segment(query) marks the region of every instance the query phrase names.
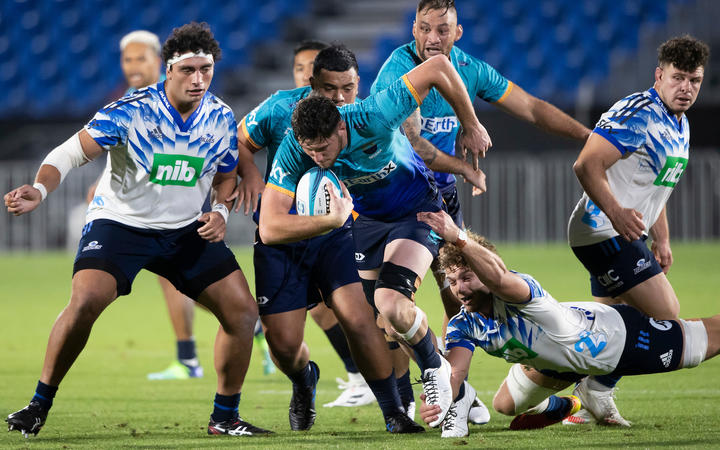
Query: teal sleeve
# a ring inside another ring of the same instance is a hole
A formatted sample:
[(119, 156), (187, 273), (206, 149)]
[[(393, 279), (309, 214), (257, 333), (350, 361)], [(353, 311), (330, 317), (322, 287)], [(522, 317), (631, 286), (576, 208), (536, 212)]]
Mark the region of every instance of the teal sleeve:
[(257, 148), (263, 148), (268, 145), (272, 138), (273, 108), (274, 104), (273, 100), (274, 96), (271, 96), (260, 104), (243, 118), (241, 125), (241, 131), (250, 142)]
[(484, 61), (478, 60), (473, 58), (471, 66), (473, 68), (472, 73), (474, 77), (472, 84), (474, 88), (472, 94), (479, 97), (488, 102), (496, 102), (503, 97), (509, 87), (509, 81), (495, 69)]
[(293, 197), (300, 178), (309, 168), (303, 159), (304, 154), (300, 146), (292, 133), (288, 133), (283, 140), (274, 157), (269, 175), (267, 184), (276, 189)]
[(381, 68), (376, 78), (371, 87), (370, 91), (371, 95), (375, 94), (389, 87), (402, 76), (414, 68), (414, 64), (410, 65), (402, 64), (402, 62), (393, 54), (384, 64)]
[(369, 97), (363, 101), (363, 106), (377, 118), (379, 123), (387, 129), (398, 129), (403, 123), (419, 106), (418, 102), (415, 97), (410, 87), (406, 77), (403, 77), (394, 81), (389, 87)]

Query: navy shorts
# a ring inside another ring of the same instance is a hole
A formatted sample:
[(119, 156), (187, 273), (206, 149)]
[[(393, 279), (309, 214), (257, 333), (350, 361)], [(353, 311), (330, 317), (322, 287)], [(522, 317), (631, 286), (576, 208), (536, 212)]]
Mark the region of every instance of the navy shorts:
[(433, 193), (421, 207), (404, 217), (390, 222), (386, 222), (359, 215), (353, 224), (353, 236), (355, 243), (355, 258), (359, 270), (370, 270), (379, 268), (384, 260), (384, 251), (387, 244), (397, 239), (408, 239), (418, 242), (430, 251), (435, 260), (443, 241), (426, 223), (417, 220), (416, 212), (429, 211), (437, 211), (445, 208), (439, 195)]
[(464, 229), (463, 216), (460, 206), (460, 202), (456, 184), (454, 183), (439, 190), (440, 192), (446, 207), (448, 213), (452, 218), (454, 222), (460, 229)]
[(571, 247), (576, 256), (590, 273), (591, 289), (592, 294), (597, 297), (614, 297), (618, 296), (639, 284), (662, 272), (662, 269), (652, 253), (645, 243), (646, 237), (630, 242), (618, 236), (592, 245)]
[(329, 304), (332, 292), (343, 286), (360, 281), (355, 261), (351, 226), (348, 224), (327, 234), (291, 244), (269, 245), (262, 243), (256, 233), (256, 242), (254, 248), (254, 259), (256, 294), (260, 316), (290, 311), (313, 306), (323, 300)]
[(612, 305), (620, 314), (625, 324), (627, 334), (624, 350), (616, 368), (611, 374), (618, 376), (648, 374), (672, 371), (678, 369), (682, 359), (684, 344), (682, 324), (674, 320), (657, 321), (645, 315), (637, 309), (627, 305)]
[(78, 249), (72, 274), (84, 269), (93, 269), (102, 270), (113, 275), (117, 283), (118, 296), (130, 294), (133, 280), (139, 271), (144, 268), (167, 279), (181, 292), (196, 301), (200, 293), (213, 283), (240, 269), (233, 254), (224, 242), (211, 243), (198, 235), (197, 230), (204, 223), (196, 222), (176, 230), (157, 230), (134, 228), (109, 219), (97, 219), (85, 225)]

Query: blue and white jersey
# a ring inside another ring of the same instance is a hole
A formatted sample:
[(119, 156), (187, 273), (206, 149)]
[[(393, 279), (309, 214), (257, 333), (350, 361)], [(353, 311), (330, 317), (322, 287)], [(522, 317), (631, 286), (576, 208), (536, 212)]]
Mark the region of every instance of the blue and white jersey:
[(84, 128), (103, 149), (109, 152), (106, 167), (98, 183), (94, 199), (88, 209), (87, 222), (101, 218), (114, 220), (130, 226), (151, 229), (177, 229), (192, 223), (201, 215), (201, 209), (210, 189), (215, 173), (235, 171), (237, 163), (237, 150), (236, 123), (231, 109), (208, 91), (194, 112), (184, 121), (168, 100), (161, 82), (125, 96), (101, 109)]
[(476, 312), (469, 312), (464, 308), (449, 321), (446, 339), (446, 348), (464, 347), (473, 352), (478, 346), (491, 355), (502, 358), (511, 363), (519, 363), (533, 367), (539, 370), (548, 369), (560, 372), (572, 372), (584, 374), (603, 374), (612, 372), (620, 359), (625, 345), (626, 329), (621, 316), (614, 308), (595, 302), (558, 302), (540, 286), (538, 282), (529, 275), (517, 273), (530, 285), (531, 299), (523, 304), (507, 303), (497, 297), (493, 297), (492, 317), (486, 317)]
[[(407, 139), (399, 129), (404, 120), (417, 108), (420, 102), (414, 89), (407, 78), (399, 79), (388, 88), (361, 101), (339, 108), (342, 120), (346, 123), (348, 132), (348, 146), (340, 151), (336, 161), (330, 168), (346, 185), (354, 200), (354, 208), (357, 213), (379, 220), (391, 221), (409, 214), (425, 202), (435, 189), (432, 185), (425, 165), (412, 149)], [(267, 186), (293, 197), (299, 180), (304, 173), (316, 164), (302, 149), (294, 135), (291, 131), (286, 136), (276, 154), (272, 164)]]
[[(471, 98), (476, 96), (488, 102), (502, 102), (511, 91), (513, 84), (496, 71), (492, 66), (467, 54), (454, 46), (450, 54), (450, 60), (462, 79)], [(459, 127), (459, 122), (452, 108), (436, 89), (432, 89), (424, 100), (420, 109), (421, 115), (421, 137), (425, 138), (441, 151), (451, 155), (455, 155), (455, 144)], [(404, 74), (423, 62), (417, 55), (414, 41), (396, 49), (385, 62), (371, 88), (373, 94), (388, 87)], [(438, 188), (442, 189), (454, 183), (455, 175), (443, 173), (434, 173)]]
[[(667, 109), (654, 88), (629, 95), (612, 106), (610, 110), (602, 115), (593, 132), (599, 134), (617, 148), (622, 157), (606, 171), (611, 191), (622, 207), (634, 209), (642, 213), (647, 233), (657, 220), (673, 190), (687, 166), (689, 155), (689, 124), (684, 114), (680, 120)], [(584, 193), (571, 216), (568, 231), (570, 246), (592, 245), (618, 235), (607, 216)]]

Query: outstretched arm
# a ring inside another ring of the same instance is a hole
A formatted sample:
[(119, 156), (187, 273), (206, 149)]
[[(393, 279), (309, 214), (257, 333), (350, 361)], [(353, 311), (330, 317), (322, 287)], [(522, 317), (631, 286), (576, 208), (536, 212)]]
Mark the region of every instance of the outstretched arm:
[(574, 171), (581, 185), (590, 198), (609, 218), (614, 228), (624, 239), (631, 241), (640, 238), (644, 232), (645, 226), (641, 213), (631, 208), (625, 208), (619, 203), (611, 190), (607, 176), (606, 171), (621, 158), (621, 154), (612, 144), (599, 134), (592, 134), (585, 145), (573, 166)]
[(586, 141), (592, 131), (571, 117), (555, 106), (547, 102), (529, 94), (517, 85), (513, 84), (512, 89), (504, 100), (494, 104), (499, 108), (521, 119), (533, 124), (543, 130), (551, 133), (581, 141)]
[[(524, 303), (532, 297), (528, 284), (519, 276), (509, 271), (506, 267), (500, 256), (471, 239), (467, 239), (466, 243), (461, 249), (462, 254), (471, 270), (477, 275), (480, 280), (493, 294), (510, 303)], [(449, 244), (456, 244), (461, 230), (457, 227), (450, 216), (444, 210), (436, 212), (421, 212), (417, 214), (418, 220), (426, 223), (441, 237)]]
[(478, 169), (479, 157), (484, 157), (485, 153), (492, 144), (486, 129), (481, 125), (475, 114), (472, 102), (461, 78), (445, 55), (437, 55), (430, 58), (412, 70), (406, 75), (420, 100), (424, 99), (432, 88), (436, 88), (447, 102), (451, 105), (463, 128), (463, 132), (460, 141), (461, 149), (465, 155), (468, 149), (472, 154), (472, 165), (474, 169)]
[[(82, 165), (96, 158), (102, 153), (102, 149), (88, 133), (84, 128), (48, 154), (38, 170), (33, 187), (25, 184), (7, 193), (4, 197), (5, 204), (9, 213), (16, 215), (21, 215), (32, 211), (44, 200), (45, 196), (56, 189), (62, 181), (69, 170)], [(41, 192), (44, 188), (45, 192)]]
[(237, 199), (237, 203), (235, 207), (235, 212), (239, 212), (244, 203), (244, 214), (248, 215), (251, 208), (253, 213), (256, 212), (259, 198), (264, 188), (264, 181), (254, 161), (254, 153), (258, 151), (248, 140), (244, 135), (242, 131), (238, 128), (237, 136), (238, 148), (238, 160), (237, 173), (241, 179), (237, 186), (227, 200), (229, 201)]

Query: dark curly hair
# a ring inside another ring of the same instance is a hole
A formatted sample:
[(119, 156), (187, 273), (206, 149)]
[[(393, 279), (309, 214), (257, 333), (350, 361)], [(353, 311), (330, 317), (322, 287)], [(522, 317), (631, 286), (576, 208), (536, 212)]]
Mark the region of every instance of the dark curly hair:
[(420, 0), (417, 8), (417, 12), (421, 12), (427, 10), (442, 10), (444, 15), (449, 10), (456, 11), (455, 0)]
[(195, 52), (202, 51), (213, 55), (214, 62), (218, 62), (221, 58), (221, 50), (209, 26), (206, 22), (192, 22), (179, 27), (174, 28), (172, 32), (163, 45), (162, 50), (162, 58), (166, 62), (174, 56), (183, 54), (189, 52)]
[[(452, 270), (458, 268), (469, 266), (460, 249), (456, 245), (447, 243), (440, 249), (438, 260), (440, 267), (444, 270)], [(482, 236), (468, 230), (467, 233), (468, 239), (476, 242), (496, 254), (497, 254), (496, 247)]]
[(334, 44), (322, 50), (315, 56), (313, 70), (313, 77), (318, 77), (322, 69), (335, 72), (344, 72), (354, 68), (356, 72), (359, 72), (358, 64), (354, 53), (342, 44)]
[(686, 35), (675, 37), (663, 43), (658, 49), (658, 61), (660, 66), (668, 64), (672, 64), (678, 69), (685, 72), (693, 72), (699, 67), (706, 67), (710, 53), (708, 45), (701, 41), (687, 34)]
[(341, 119), (338, 109), (332, 100), (319, 95), (312, 95), (299, 102), (292, 115), (291, 122), (293, 132), (298, 141), (311, 140), (330, 137), (336, 129)]

